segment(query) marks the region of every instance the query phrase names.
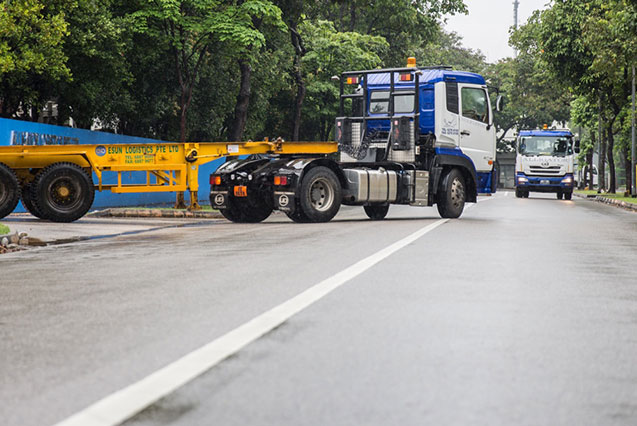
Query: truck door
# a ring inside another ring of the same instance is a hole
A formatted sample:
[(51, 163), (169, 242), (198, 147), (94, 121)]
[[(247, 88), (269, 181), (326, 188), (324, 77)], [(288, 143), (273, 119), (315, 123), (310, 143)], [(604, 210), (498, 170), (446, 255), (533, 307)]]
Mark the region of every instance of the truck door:
[(460, 147), (464, 153), (472, 159), (477, 171), (491, 171), (495, 160), (495, 126), (491, 124), (493, 120), (491, 108), (486, 88), (480, 86), (467, 84), (459, 84), (460, 90), (460, 99), (461, 111), (459, 123), (460, 137)]

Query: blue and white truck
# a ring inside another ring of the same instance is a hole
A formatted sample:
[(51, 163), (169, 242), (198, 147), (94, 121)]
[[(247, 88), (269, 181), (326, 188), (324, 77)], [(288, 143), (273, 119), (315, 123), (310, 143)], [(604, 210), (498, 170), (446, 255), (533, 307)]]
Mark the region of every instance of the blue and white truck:
[(391, 204), (436, 207), (443, 218), (456, 218), (461, 215), (466, 202), (476, 202), (478, 193), (493, 193), (496, 189), (496, 139), (493, 112), (485, 79), (477, 74), (452, 70), (448, 67), (418, 68), (411, 57), (407, 67), (345, 72), (333, 79), (340, 82), (340, 112), (335, 123), (335, 137), (339, 146), (338, 156), (258, 156), (227, 161), (211, 175), (210, 205), (221, 210), (225, 217), (234, 222), (258, 222), (267, 218), (274, 209), (284, 211), (294, 222), (324, 222), (332, 219), (342, 204), (362, 206), (370, 219), (379, 220), (385, 217)]
[(520, 131), (516, 143), (516, 173), (515, 184), (516, 198), (529, 198), (529, 192), (555, 193), (558, 199), (570, 200), (575, 186), (574, 176), (576, 155), (579, 151), (579, 141), (575, 140), (570, 130), (528, 130)]

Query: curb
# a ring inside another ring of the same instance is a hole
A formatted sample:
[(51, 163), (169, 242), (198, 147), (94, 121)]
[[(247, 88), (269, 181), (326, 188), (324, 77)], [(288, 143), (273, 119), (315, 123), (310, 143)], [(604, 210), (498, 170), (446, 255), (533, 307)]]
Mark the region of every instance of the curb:
[(224, 218), (218, 211), (199, 211), (177, 210), (153, 209), (139, 209), (117, 208), (109, 208), (107, 209), (91, 212), (86, 215), (88, 217), (123, 217), (128, 218), (132, 217), (147, 218), (196, 218), (213, 219)]
[(622, 208), (629, 211), (637, 212), (637, 204), (627, 202), (609, 198), (597, 195), (598, 196), (591, 197), (586, 195), (574, 193), (577, 197), (586, 199), (606, 204)]

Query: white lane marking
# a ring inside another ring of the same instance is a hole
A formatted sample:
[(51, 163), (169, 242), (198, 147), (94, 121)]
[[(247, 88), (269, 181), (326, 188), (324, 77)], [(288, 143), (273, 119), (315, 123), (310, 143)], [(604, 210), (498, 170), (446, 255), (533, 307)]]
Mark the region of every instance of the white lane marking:
[(225, 359), (261, 337), (293, 316), (316, 302), (381, 261), (448, 221), (450, 219), (440, 219), (347, 268), (233, 330), (144, 378), (100, 400), (83, 410), (60, 422), (55, 426), (111, 426), (118, 425), (210, 369)]

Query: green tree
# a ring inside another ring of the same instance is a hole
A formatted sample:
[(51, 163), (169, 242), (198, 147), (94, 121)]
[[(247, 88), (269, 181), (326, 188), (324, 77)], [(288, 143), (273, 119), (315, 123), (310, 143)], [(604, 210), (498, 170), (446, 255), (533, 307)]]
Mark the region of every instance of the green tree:
[(306, 114), (309, 118), (305, 125), (306, 132), (317, 136), (321, 140), (327, 140), (329, 135), (333, 120), (337, 113), (337, 107), (339, 96), (339, 88), (330, 78), (335, 75), (339, 75), (342, 71), (361, 69), (372, 69), (381, 64), (381, 55), (388, 49), (388, 44), (382, 37), (366, 35), (355, 32), (338, 32), (330, 21), (305, 21), (300, 28), (301, 35), (306, 41), (307, 52), (302, 61), (303, 73), (306, 77), (307, 83), (307, 94), (309, 103), (305, 107)]
[(39, 110), (44, 102), (51, 94), (47, 90), (52, 82), (71, 79), (71, 73), (66, 63), (67, 59), (63, 48), (65, 37), (70, 33), (66, 19), (67, 12), (73, 8), (75, 2), (69, 1), (16, 0), (3, 2), (0, 10), (0, 117), (28, 116), (37, 119)]
[[(157, 39), (164, 39), (168, 41), (180, 90), (179, 102), (180, 116), (180, 140), (185, 142), (187, 135), (187, 114), (192, 100), (193, 90), (198, 80), (200, 68), (213, 58), (211, 51), (213, 45), (220, 44), (232, 46), (230, 51), (237, 56), (242, 75), (242, 90), (246, 89), (250, 68), (248, 54), (264, 45), (266, 39), (257, 27), (263, 21), (269, 21), (276, 25), (282, 25), (280, 9), (267, 0), (248, 0), (236, 3), (216, 0), (154, 0), (142, 5), (141, 9), (131, 14), (131, 21), (137, 31), (150, 35)], [(243, 101), (245, 94), (240, 91), (238, 104)], [(236, 108), (242, 108), (241, 113), (245, 113), (246, 108), (241, 104)]]
[(118, 117), (135, 107), (130, 87), (133, 82), (133, 76), (130, 70), (130, 34), (126, 31), (125, 23), (121, 17), (114, 16), (112, 1), (108, 0), (97, 2), (90, 0), (77, 0), (77, 6), (70, 11), (67, 17), (67, 21), (71, 30), (64, 43), (64, 52), (68, 59), (66, 63), (74, 78), (60, 81), (55, 88), (58, 106), (58, 124), (63, 124), (70, 115), (79, 127), (90, 128), (97, 118), (103, 128), (116, 130), (118, 126)]

